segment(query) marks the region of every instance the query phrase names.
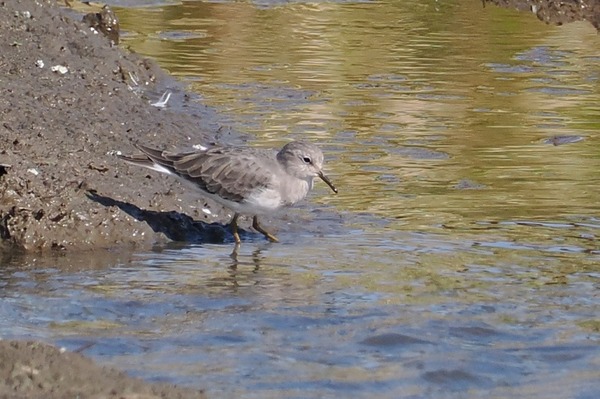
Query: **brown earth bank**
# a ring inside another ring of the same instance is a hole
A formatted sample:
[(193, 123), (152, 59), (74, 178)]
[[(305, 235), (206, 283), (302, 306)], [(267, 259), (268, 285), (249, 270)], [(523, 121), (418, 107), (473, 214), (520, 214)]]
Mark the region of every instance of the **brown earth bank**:
[[(131, 144), (140, 141), (159, 147), (189, 146), (214, 140), (216, 129), (202, 131), (201, 126), (209, 126), (201, 107), (173, 110), (151, 106), (148, 96), (154, 89), (156, 102), (166, 84), (177, 84), (159, 69), (155, 63), (111, 45), (107, 38), (92, 31), (81, 22), (82, 15), (48, 0), (4, 0), (0, 4), (0, 89), (0, 252), (18, 249), (27, 251), (85, 249), (152, 243), (165, 237), (176, 240), (219, 242), (229, 239), (227, 231), (202, 210), (206, 203), (184, 193), (181, 187), (168, 178), (128, 165), (116, 158), (116, 151), (136, 152)], [(52, 70), (54, 66), (66, 66), (66, 73)], [(210, 203), (214, 214), (222, 208)]]
[(571, 22), (578, 21), (589, 21), (598, 31), (600, 28), (600, 0), (482, 0), (484, 5), (490, 3), (503, 7), (534, 13), (540, 20), (549, 24), (560, 25)]
[(80, 398), (101, 399), (156, 399), (160, 398), (179, 399), (202, 399), (206, 397), (201, 391), (181, 388), (167, 384), (151, 384), (139, 379), (129, 377), (122, 372), (106, 367), (95, 365), (92, 361), (77, 353), (68, 352), (43, 343), (27, 341), (0, 341), (0, 399), (8, 398), (47, 399)]

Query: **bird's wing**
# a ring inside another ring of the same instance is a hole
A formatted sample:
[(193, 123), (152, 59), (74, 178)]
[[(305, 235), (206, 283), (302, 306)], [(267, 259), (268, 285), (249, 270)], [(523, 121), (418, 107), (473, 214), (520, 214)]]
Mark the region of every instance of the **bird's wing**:
[(275, 158), (271, 151), (251, 150), (247, 148), (223, 147), (214, 147), (208, 150), (183, 153), (170, 153), (139, 146), (142, 151), (153, 161), (168, 169), (182, 178), (197, 185), (202, 190), (219, 196), (224, 199), (236, 202), (242, 202), (255, 190), (267, 189), (273, 186), (270, 168), (277, 167)]

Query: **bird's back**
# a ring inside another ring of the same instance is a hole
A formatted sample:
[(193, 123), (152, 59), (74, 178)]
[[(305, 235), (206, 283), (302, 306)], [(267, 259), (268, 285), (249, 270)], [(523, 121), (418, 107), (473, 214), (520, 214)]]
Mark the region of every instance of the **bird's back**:
[[(138, 144), (137, 148), (147, 156), (146, 163), (151, 163), (166, 169), (160, 171), (172, 173), (193, 184), (206, 193), (213, 194), (225, 200), (240, 203), (257, 190), (265, 190), (274, 186), (270, 170), (278, 167), (275, 151), (250, 148), (232, 147), (213, 147), (206, 150), (176, 153), (158, 150)], [(122, 157), (126, 161), (151, 168), (151, 165), (141, 165), (139, 157)]]

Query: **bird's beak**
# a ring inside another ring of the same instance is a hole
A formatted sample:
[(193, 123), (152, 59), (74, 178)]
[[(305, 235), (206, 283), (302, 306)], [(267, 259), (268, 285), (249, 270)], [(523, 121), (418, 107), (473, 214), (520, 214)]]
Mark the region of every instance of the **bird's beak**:
[(331, 188), (334, 193), (338, 193), (338, 191), (332, 183), (327, 176), (324, 175), (322, 171), (319, 171), (318, 174), (319, 177)]

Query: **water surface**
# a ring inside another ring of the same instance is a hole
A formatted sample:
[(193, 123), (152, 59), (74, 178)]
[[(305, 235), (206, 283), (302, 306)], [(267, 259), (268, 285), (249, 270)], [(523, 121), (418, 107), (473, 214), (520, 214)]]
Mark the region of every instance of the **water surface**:
[(600, 99), (599, 36), (584, 22), (554, 28), (540, 23), (533, 17), (459, 0), (453, 1), (189, 2), (117, 9), (125, 33), (124, 45), (153, 58), (194, 90), (220, 116), (220, 141), (277, 147), (294, 138), (319, 142), (327, 157), (327, 171), (341, 192), (334, 196), (321, 183), (305, 204), (280, 216), (279, 244), (268, 244), (257, 234), (244, 243), (237, 258), (230, 257), (231, 245), (172, 244), (141, 253), (102, 253), (97, 263), (85, 258), (8, 259), (0, 272), (2, 334), (44, 338), (151, 380), (163, 380), (206, 389), (209, 396), (258, 398), (409, 397), (472, 397), (593, 398), (600, 389), (599, 247), (599, 158)]

